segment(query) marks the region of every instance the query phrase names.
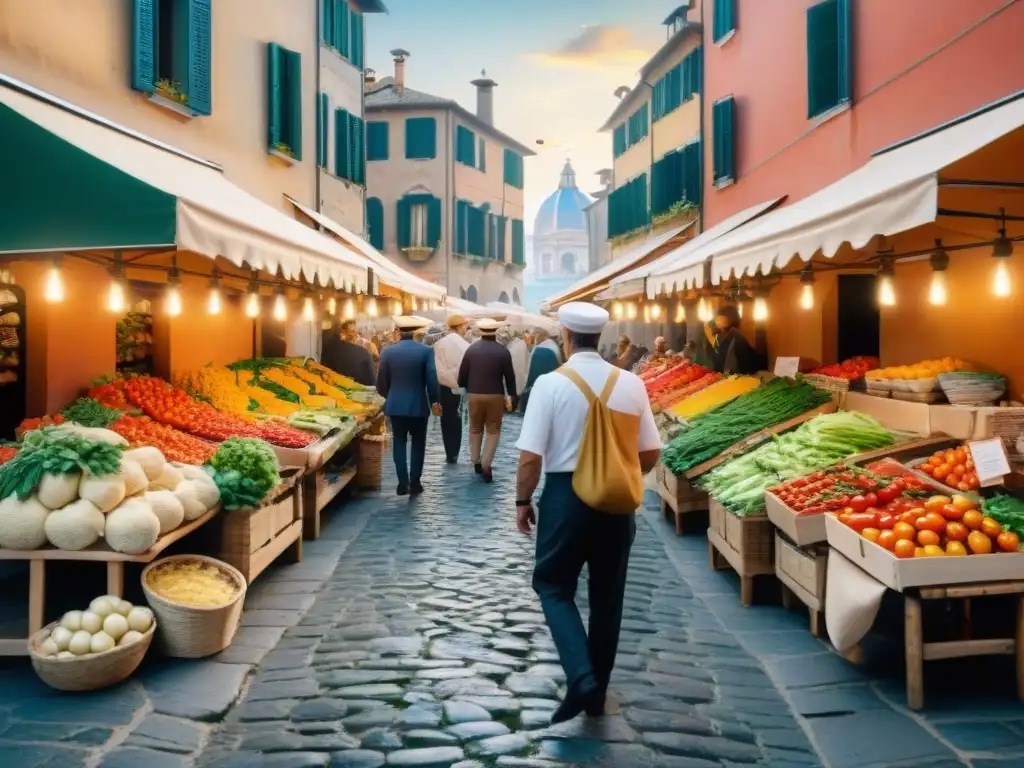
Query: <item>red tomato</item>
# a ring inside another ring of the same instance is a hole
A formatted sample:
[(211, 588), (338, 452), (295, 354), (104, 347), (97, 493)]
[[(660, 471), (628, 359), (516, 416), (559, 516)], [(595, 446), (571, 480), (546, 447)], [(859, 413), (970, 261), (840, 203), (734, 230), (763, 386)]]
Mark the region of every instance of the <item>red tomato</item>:
[(866, 497), (862, 495), (855, 495), (850, 500), (849, 505), (855, 513), (863, 513), (870, 505)]

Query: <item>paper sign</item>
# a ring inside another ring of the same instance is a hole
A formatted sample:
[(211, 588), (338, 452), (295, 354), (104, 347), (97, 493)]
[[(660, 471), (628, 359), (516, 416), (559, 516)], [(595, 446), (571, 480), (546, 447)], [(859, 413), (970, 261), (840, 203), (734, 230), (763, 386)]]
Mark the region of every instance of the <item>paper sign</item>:
[(984, 486), (998, 483), (1002, 477), (1011, 473), (1011, 471), (1002, 440), (998, 438), (969, 442), (968, 445), (980, 485)]
[(777, 357), (775, 365), (774, 374), (779, 377), (785, 377), (794, 378), (799, 371), (800, 357)]

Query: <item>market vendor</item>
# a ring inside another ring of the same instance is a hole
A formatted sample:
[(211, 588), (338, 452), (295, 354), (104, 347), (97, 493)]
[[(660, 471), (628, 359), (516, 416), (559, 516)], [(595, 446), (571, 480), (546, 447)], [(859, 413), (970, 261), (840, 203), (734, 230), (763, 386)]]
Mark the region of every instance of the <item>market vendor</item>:
[(365, 386), (376, 386), (376, 376), (373, 355), (360, 341), (354, 320), (346, 320), (341, 325), (339, 333), (331, 333), (323, 341), (322, 364), (339, 374), (346, 376)]
[(726, 305), (718, 310), (713, 322), (705, 325), (703, 341), (709, 346), (708, 354), (714, 370), (727, 375), (736, 374), (754, 374), (763, 367), (762, 355), (747, 341), (740, 331), (741, 318), (735, 305)]

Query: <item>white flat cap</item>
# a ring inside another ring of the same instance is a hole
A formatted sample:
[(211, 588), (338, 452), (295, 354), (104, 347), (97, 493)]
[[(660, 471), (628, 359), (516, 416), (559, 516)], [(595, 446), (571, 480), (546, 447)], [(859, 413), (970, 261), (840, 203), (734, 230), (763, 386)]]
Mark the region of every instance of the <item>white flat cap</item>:
[(476, 326), (477, 330), (483, 333), (495, 333), (503, 324), (491, 318), (483, 318), (477, 321)]
[(571, 302), (561, 306), (558, 310), (558, 322), (564, 327), (572, 332), (588, 334), (601, 334), (610, 319), (609, 313), (604, 309), (596, 305), (585, 302)]
[(394, 320), (396, 327), (401, 331), (414, 331), (418, 329), (423, 328), (429, 325), (430, 321), (424, 318), (412, 316), (396, 316)]

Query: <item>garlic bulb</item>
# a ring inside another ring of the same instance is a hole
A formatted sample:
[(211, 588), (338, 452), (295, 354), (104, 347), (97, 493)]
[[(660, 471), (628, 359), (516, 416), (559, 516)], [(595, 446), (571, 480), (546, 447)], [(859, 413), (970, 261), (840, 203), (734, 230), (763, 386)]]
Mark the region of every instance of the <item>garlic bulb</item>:
[(96, 614), (102, 619), (114, 611), (114, 606), (106, 595), (95, 599), (90, 603), (89, 610)]
[(48, 657), (54, 656), (60, 652), (60, 650), (56, 642), (52, 638), (48, 638), (40, 644), (39, 651), (40, 655)]
[(100, 653), (113, 649), (116, 644), (114, 638), (105, 632), (99, 632), (91, 637), (90, 646), (91, 653)]
[(49, 639), (55, 643), (59, 651), (67, 650), (73, 635), (73, 632), (64, 626), (58, 626), (52, 631)]
[(148, 608), (140, 606), (135, 606), (129, 613), (127, 619), (130, 629), (140, 633), (145, 633), (151, 627), (153, 620), (153, 616), (152, 611)]
[(81, 623), (83, 611), (70, 611), (65, 613), (61, 620), (61, 626), (72, 632), (82, 629)]
[(118, 646), (125, 646), (137, 642), (142, 639), (143, 635), (137, 631), (133, 630), (128, 630), (118, 641)]

